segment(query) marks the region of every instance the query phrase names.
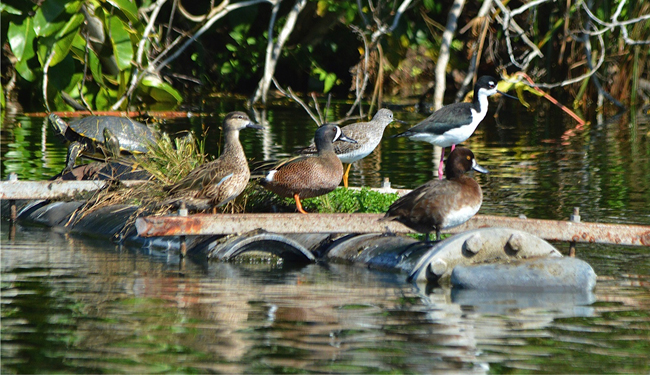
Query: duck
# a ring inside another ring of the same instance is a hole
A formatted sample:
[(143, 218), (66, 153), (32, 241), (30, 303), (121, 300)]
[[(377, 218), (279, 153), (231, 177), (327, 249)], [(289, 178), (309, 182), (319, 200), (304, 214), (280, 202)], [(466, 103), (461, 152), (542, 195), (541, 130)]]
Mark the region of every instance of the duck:
[[(379, 144), (383, 136), (386, 127), (393, 122), (406, 123), (400, 120), (394, 119), (394, 114), (390, 109), (382, 108), (373, 116), (372, 121), (364, 122), (360, 122), (347, 125), (341, 128), (344, 134), (358, 142), (352, 143), (339, 140), (334, 142), (334, 150), (341, 162), (347, 164), (343, 177), (343, 181), (344, 187), (348, 188), (348, 178), (352, 163), (364, 158), (374, 151)], [(315, 154), (317, 151), (316, 145), (312, 143), (310, 146), (299, 151), (302, 155)]]
[(340, 141), (352, 143), (357, 143), (354, 139), (350, 138), (344, 134), (339, 126), (332, 124), (324, 124), (316, 130), (314, 139), (317, 150), (317, 154), (299, 156), (280, 163), (259, 182), (264, 188), (282, 197), (294, 198), (298, 212), (308, 214), (303, 208), (300, 199), (321, 196), (334, 190), (341, 182), (343, 175), (343, 166), (341, 161), (337, 156), (334, 150), (333, 142)]
[(446, 179), (442, 180), (434, 179), (418, 187), (394, 202), (381, 220), (392, 221), (397, 221), (416, 231), (425, 234), (425, 240), (428, 244), (430, 232), (435, 232), (437, 241), (441, 240), (440, 231), (458, 226), (464, 223), (476, 214), (482, 205), (483, 196), (481, 188), (477, 182), (464, 173), (473, 170), (484, 174), (489, 172), (478, 164), (472, 151), (466, 148), (459, 147), (450, 153), (446, 163)]
[(406, 137), (411, 140), (427, 142), (442, 148), (438, 171), (438, 179), (443, 180), (444, 149), (451, 146), (453, 152), (455, 145), (466, 141), (473, 133), (479, 124), (485, 117), (488, 111), (488, 97), (497, 93), (510, 98), (518, 99), (496, 89), (498, 80), (490, 76), (482, 76), (477, 81), (474, 87), (474, 93), (472, 102), (455, 103), (445, 106), (434, 112), (428, 117), (406, 131), (392, 136), (391, 138), (400, 137)]
[(223, 136), (224, 140), (222, 152), (219, 158), (199, 166), (193, 170), (176, 184), (165, 186), (164, 190), (171, 195), (183, 195), (187, 197), (199, 199), (207, 199), (209, 205), (215, 209), (224, 205), (231, 201), (241, 194), (249, 182), (250, 176), (250, 171), (245, 153), (239, 139), (240, 131), (247, 128), (258, 129), (264, 129), (261, 125), (252, 122), (247, 114), (239, 111), (227, 113), (223, 122)]

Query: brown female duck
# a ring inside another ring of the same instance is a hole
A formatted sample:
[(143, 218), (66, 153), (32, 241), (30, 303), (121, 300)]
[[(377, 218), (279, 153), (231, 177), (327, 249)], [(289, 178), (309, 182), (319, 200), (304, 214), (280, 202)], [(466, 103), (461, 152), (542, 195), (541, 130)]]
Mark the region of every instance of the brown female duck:
[(341, 182), (343, 175), (343, 167), (341, 162), (334, 151), (333, 142), (338, 140), (346, 142), (357, 143), (345, 135), (337, 125), (326, 124), (319, 127), (315, 134), (314, 140), (318, 151), (314, 156), (306, 156), (298, 157), (282, 163), (272, 170), (268, 174), (260, 183), (268, 190), (283, 197), (293, 197), (299, 212), (306, 215), (299, 198), (310, 198), (326, 194), (334, 190)]
[(435, 231), (437, 240), (440, 240), (440, 231), (460, 225), (470, 219), (479, 209), (482, 203), (482, 191), (477, 182), (464, 174), (472, 169), (482, 173), (489, 173), (486, 169), (478, 165), (473, 153), (468, 149), (459, 147), (452, 152), (446, 162), (446, 179), (442, 180), (434, 179), (422, 185), (400, 198), (391, 205), (383, 220), (395, 220), (414, 230), (426, 234), (426, 241), (429, 242), (429, 233)]
[(237, 197), (245, 189), (250, 177), (250, 171), (244, 151), (239, 139), (239, 131), (246, 128), (262, 129), (263, 127), (252, 122), (246, 113), (236, 111), (227, 114), (223, 123), (224, 144), (221, 155), (218, 159), (201, 165), (192, 171), (178, 183), (164, 188), (171, 194), (182, 194), (191, 198), (208, 199), (211, 206), (216, 207), (222, 206)]

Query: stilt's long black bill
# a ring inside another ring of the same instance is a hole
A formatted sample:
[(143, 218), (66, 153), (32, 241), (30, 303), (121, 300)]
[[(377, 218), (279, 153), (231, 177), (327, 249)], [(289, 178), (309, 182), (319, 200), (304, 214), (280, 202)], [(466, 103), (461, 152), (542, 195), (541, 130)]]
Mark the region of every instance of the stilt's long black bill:
[(498, 93), (506, 97), (507, 97), (518, 100), (519, 102), (519, 98), (505, 93), (497, 90)]

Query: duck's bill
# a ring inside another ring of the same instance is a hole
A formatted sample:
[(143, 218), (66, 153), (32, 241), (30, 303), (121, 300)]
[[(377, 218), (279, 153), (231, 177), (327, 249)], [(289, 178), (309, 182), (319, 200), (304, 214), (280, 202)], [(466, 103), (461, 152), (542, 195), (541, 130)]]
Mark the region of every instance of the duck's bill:
[(336, 140), (341, 141), (357, 144), (357, 141), (353, 139), (346, 136), (345, 134), (341, 133), (340, 137)]
[(519, 98), (505, 93), (501, 91), (496, 90), (498, 91), (497, 92), (503, 96), (514, 99), (519, 101)]
[(489, 173), (489, 171), (485, 168), (481, 166), (474, 160), (474, 162), (472, 166), (472, 169), (478, 172), (485, 174)]
[(245, 127), (255, 129), (264, 129), (264, 126), (263, 126), (259, 124), (254, 123), (250, 123)]

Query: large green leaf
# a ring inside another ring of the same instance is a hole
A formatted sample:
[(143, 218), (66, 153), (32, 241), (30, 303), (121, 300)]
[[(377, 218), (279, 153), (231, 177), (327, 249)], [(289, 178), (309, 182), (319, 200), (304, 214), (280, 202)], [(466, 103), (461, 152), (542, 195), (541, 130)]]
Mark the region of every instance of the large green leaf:
[(37, 10), (34, 16), (34, 30), (37, 36), (48, 36), (60, 29), (66, 22), (66, 17), (58, 17), (64, 12), (66, 5), (70, 0), (45, 0)]
[(139, 23), (136, 5), (132, 2), (128, 0), (107, 0), (107, 2), (120, 10), (128, 17), (129, 21), (135, 24)]
[(130, 67), (133, 56), (133, 47), (128, 30), (128, 25), (123, 23), (119, 17), (113, 16), (108, 17), (108, 23), (110, 34), (109, 34), (111, 42), (113, 46), (113, 50), (119, 69), (123, 70)]
[(9, 14), (18, 15), (22, 15), (22, 12), (18, 9), (4, 3), (0, 3), (0, 13), (3, 12), (5, 12)]
[(76, 13), (57, 34), (53, 46), (55, 53), (55, 55), (52, 60), (50, 66), (55, 66), (65, 58), (70, 50), (74, 38), (79, 34), (79, 30), (84, 20), (84, 16), (80, 13)]
[(34, 56), (32, 47), (35, 34), (33, 30), (33, 24), (31, 18), (28, 17), (20, 21), (23, 23), (17, 24), (10, 21), (7, 32), (7, 35), (11, 49), (15, 57), (20, 61), (24, 60), (24, 55), (26, 50), (26, 46), (29, 46), (27, 54), (31, 54), (30, 58)]
[(111, 90), (105, 88), (101, 88), (97, 94), (95, 98), (95, 107), (97, 110), (101, 110), (109, 108), (113, 100), (111, 97), (110, 92)]
[(88, 57), (88, 65), (90, 69), (93, 78), (98, 85), (105, 87), (106, 85), (104, 82), (102, 72), (102, 66), (101, 62), (97, 56), (94, 51), (90, 50)]
[(26, 18), (21, 25), (17, 25), (9, 24), (9, 29), (7, 33), (12, 50), (18, 59), (18, 61), (15, 67), (20, 76), (31, 83), (38, 78), (30, 66), (30, 61), (35, 55), (34, 44), (35, 34), (33, 30), (31, 18)]
[(74, 39), (71, 47), (71, 51), (74, 56), (82, 65), (87, 63), (87, 65), (95, 82), (100, 86), (104, 87), (105, 85), (103, 79), (101, 62), (95, 51), (88, 47), (88, 56), (86, 56), (86, 40), (81, 34), (77, 34)]
[[(22, 59), (24, 60), (18, 62), (15, 67), (17, 72), (18, 72), (21, 77), (30, 82), (31, 82), (35, 81), (37, 77), (36, 75), (33, 71), (28, 64), (28, 59)], [(32, 53), (33, 55), (33, 51), (32, 49)]]
[(173, 102), (178, 103), (182, 102), (182, 98), (180, 94), (170, 85), (163, 81), (158, 77), (153, 75), (149, 75), (141, 80), (140, 88), (143, 92), (147, 94), (153, 99), (158, 102)]
[(51, 68), (49, 72), (49, 87), (56, 89), (58, 91), (64, 91), (70, 93), (72, 90), (82, 78), (82, 73), (75, 74), (75, 67), (73, 57), (68, 55), (56, 66)]

